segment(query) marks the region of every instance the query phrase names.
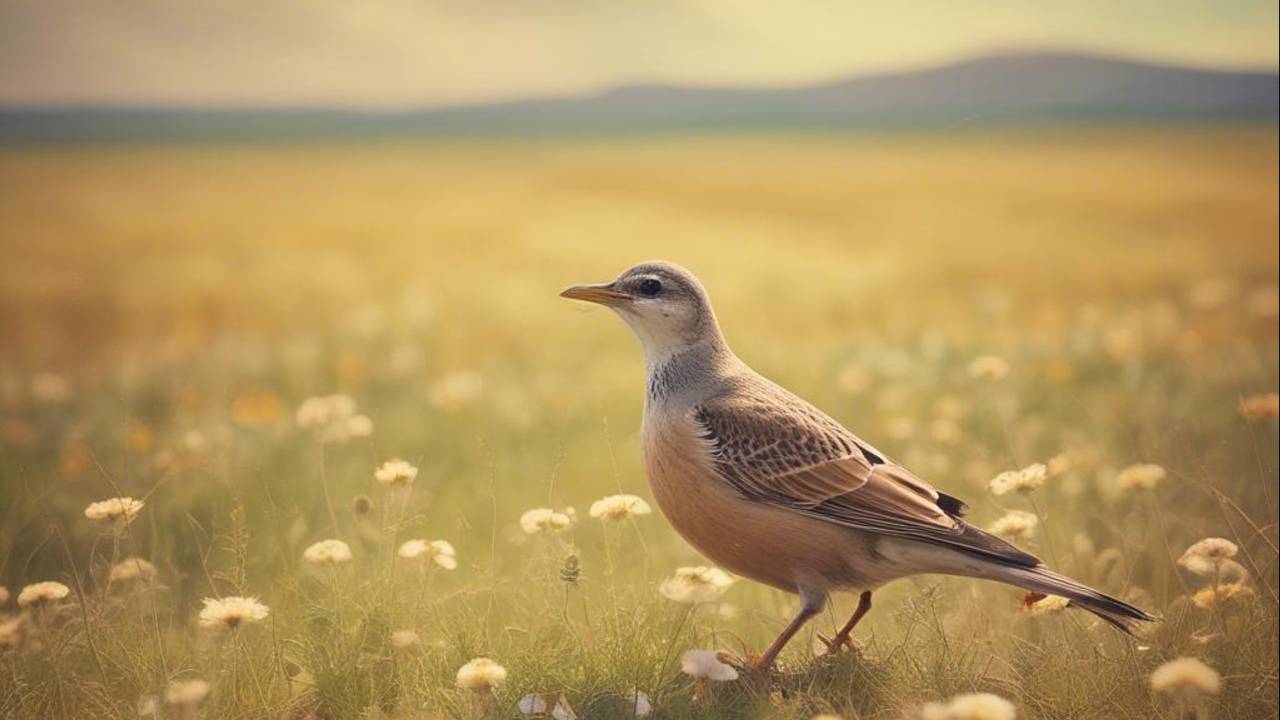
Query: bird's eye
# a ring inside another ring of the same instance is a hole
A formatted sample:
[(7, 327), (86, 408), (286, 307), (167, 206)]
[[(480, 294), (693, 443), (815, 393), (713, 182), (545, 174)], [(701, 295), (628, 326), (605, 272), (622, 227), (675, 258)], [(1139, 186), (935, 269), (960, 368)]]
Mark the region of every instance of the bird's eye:
[(656, 296), (662, 290), (662, 283), (656, 279), (649, 278), (641, 282), (639, 286), (639, 291), (643, 296), (650, 297)]

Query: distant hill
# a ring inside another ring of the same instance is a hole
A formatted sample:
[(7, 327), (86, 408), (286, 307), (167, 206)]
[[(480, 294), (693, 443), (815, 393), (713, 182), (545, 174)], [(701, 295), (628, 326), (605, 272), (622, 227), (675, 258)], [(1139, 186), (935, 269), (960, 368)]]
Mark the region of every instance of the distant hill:
[(528, 100), (452, 108), (383, 112), (285, 108), (192, 110), (165, 108), (0, 108), (0, 143), (17, 144), (47, 142), (320, 138), (398, 135), (523, 135), (785, 128), (923, 128), (1031, 124), (1277, 121), (1280, 80), (1275, 72), (1234, 72), (1180, 67), (1075, 53), (1023, 53), (986, 56), (925, 70), (863, 76), (835, 82), (798, 87), (759, 89), (636, 85), (580, 97)]

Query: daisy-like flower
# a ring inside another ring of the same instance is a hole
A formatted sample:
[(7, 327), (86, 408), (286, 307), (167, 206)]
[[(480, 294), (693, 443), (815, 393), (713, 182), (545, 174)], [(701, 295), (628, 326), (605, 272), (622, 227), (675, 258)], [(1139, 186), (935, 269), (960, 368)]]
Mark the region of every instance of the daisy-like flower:
[(403, 543), (397, 551), (398, 556), (404, 559), (430, 561), (443, 569), (452, 570), (457, 568), (456, 551), (449, 542), (442, 540), (427, 541), (422, 539), (412, 539)]
[(726, 573), (718, 568), (704, 566), (678, 567), (673, 576), (662, 581), (659, 586), (659, 593), (673, 601), (690, 604), (698, 604), (716, 601), (732, 584), (735, 580)]
[(738, 678), (738, 673), (736, 669), (720, 660), (719, 655), (716, 651), (706, 650), (690, 650), (683, 655), (681, 661), (681, 671), (697, 680), (724, 681), (731, 681)]
[(1008, 512), (986, 528), (994, 534), (1011, 539), (1029, 539), (1033, 537), (1039, 521), (1038, 516), (1029, 512), (1018, 510)]
[(1246, 397), (1241, 400), (1238, 407), (1239, 415), (1252, 422), (1257, 422), (1276, 418), (1280, 413), (1280, 393), (1265, 393)]
[(501, 685), (506, 681), (508, 673), (505, 668), (492, 659), (484, 657), (478, 657), (471, 660), (459, 668), (456, 675), (456, 686), (462, 689), (477, 691), (488, 691)]
[(351, 561), (352, 553), (347, 543), (336, 539), (328, 539), (314, 543), (305, 550), (303, 554), (304, 560), (319, 565), (337, 565)]
[(385, 462), (375, 470), (374, 477), (380, 483), (386, 485), (392, 485), (407, 486), (413, 483), (418, 473), (418, 468), (403, 459), (395, 458)]
[(1202, 609), (1210, 609), (1222, 605), (1241, 603), (1254, 597), (1254, 593), (1252, 589), (1242, 582), (1227, 582), (1205, 587), (1192, 594), (1191, 600), (1194, 605)]
[(547, 704), (545, 700), (542, 696), (535, 694), (526, 694), (517, 703), (517, 709), (520, 714), (526, 716), (539, 716), (545, 714), (547, 710)]
[(1172, 693), (1179, 692), (1195, 694), (1201, 693), (1211, 695), (1217, 694), (1221, 688), (1221, 678), (1218, 672), (1198, 659), (1189, 657), (1181, 657), (1160, 665), (1151, 673), (1150, 682), (1152, 689), (1157, 692)]
[(1135, 464), (1122, 469), (1117, 476), (1117, 482), (1122, 489), (1129, 490), (1151, 490), (1168, 475), (1164, 468), (1156, 464)]
[(25, 586), (19, 593), (17, 602), (20, 607), (40, 607), (66, 598), (70, 593), (70, 588), (62, 583), (54, 581), (43, 581)]
[(84, 510), (85, 517), (91, 520), (129, 523), (134, 519), (144, 506), (145, 502), (129, 497), (119, 497), (92, 503)]
[(647, 502), (637, 496), (624, 494), (605, 497), (593, 503), (589, 511), (590, 517), (606, 520), (621, 520), (631, 516), (651, 514), (651, 509)]
[(341, 443), (357, 437), (365, 437), (373, 433), (373, 423), (366, 415), (358, 414), (355, 401), (348, 395), (338, 395), (309, 397), (298, 408), (295, 419), (300, 428), (313, 430), (321, 441), (327, 443)]
[(990, 693), (969, 693), (955, 696), (946, 705), (946, 720), (1014, 720), (1016, 716), (1016, 710), (1013, 704), (1004, 698)]
[(1022, 610), (1032, 617), (1057, 613), (1067, 608), (1071, 601), (1067, 598), (1053, 595), (1041, 596), (1034, 594), (1029, 594), (1023, 601), (1020, 606)]
[(635, 718), (644, 718), (652, 714), (653, 709), (653, 705), (649, 695), (643, 691), (637, 690), (631, 695), (630, 703)]
[(992, 355), (985, 355), (974, 359), (970, 364), (968, 370), (970, 376), (974, 379), (988, 381), (997, 381), (1006, 377), (1010, 371), (1010, 364), (1003, 358)]
[(153, 564), (143, 558), (128, 558), (112, 566), (109, 573), (109, 581), (113, 583), (137, 580), (148, 580), (156, 576), (157, 570)]
[(401, 629), (393, 632), (390, 637), (391, 643), (394, 648), (398, 650), (405, 651), (413, 649), (420, 645), (420, 637), (414, 630), (408, 629)]
[(224, 628), (233, 630), (243, 625), (263, 620), (269, 615), (269, 608), (253, 597), (230, 596), (219, 599), (213, 598), (204, 598), (204, 606), (198, 614), (198, 624), (205, 628)]
[(204, 700), (210, 690), (210, 686), (206, 681), (199, 679), (177, 680), (170, 683), (165, 692), (165, 700), (169, 705), (177, 707), (194, 707)]
[(519, 521), (521, 529), (527, 534), (532, 535), (547, 532), (554, 532), (566, 529), (572, 525), (572, 516), (567, 512), (558, 512), (550, 508), (534, 508), (522, 514)]
[(1003, 472), (991, 480), (988, 484), (989, 491), (998, 496), (1014, 491), (1025, 494), (1029, 493), (1042, 486), (1047, 476), (1047, 467), (1040, 463), (1035, 463), (1019, 470)]
[(1239, 548), (1231, 541), (1221, 538), (1206, 538), (1191, 545), (1178, 560), (1178, 564), (1194, 574), (1205, 576), (1213, 574), (1219, 570), (1223, 562), (1235, 556)]

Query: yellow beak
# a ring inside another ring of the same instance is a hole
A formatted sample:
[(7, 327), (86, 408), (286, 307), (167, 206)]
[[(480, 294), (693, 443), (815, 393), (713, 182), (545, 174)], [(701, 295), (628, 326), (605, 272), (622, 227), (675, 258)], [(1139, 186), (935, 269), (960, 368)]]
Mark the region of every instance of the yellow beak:
[(616, 306), (631, 300), (630, 296), (612, 289), (611, 284), (600, 284), (596, 285), (577, 285), (564, 290), (560, 295), (562, 297), (596, 303), (608, 306)]

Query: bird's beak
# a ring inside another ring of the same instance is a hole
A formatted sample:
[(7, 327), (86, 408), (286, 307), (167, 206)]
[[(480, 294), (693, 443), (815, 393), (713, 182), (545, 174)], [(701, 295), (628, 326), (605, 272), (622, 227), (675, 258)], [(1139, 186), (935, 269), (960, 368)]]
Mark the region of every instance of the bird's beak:
[(577, 285), (564, 290), (560, 295), (562, 297), (596, 303), (607, 306), (617, 306), (630, 301), (631, 297), (625, 293), (614, 290), (612, 283), (590, 285)]

